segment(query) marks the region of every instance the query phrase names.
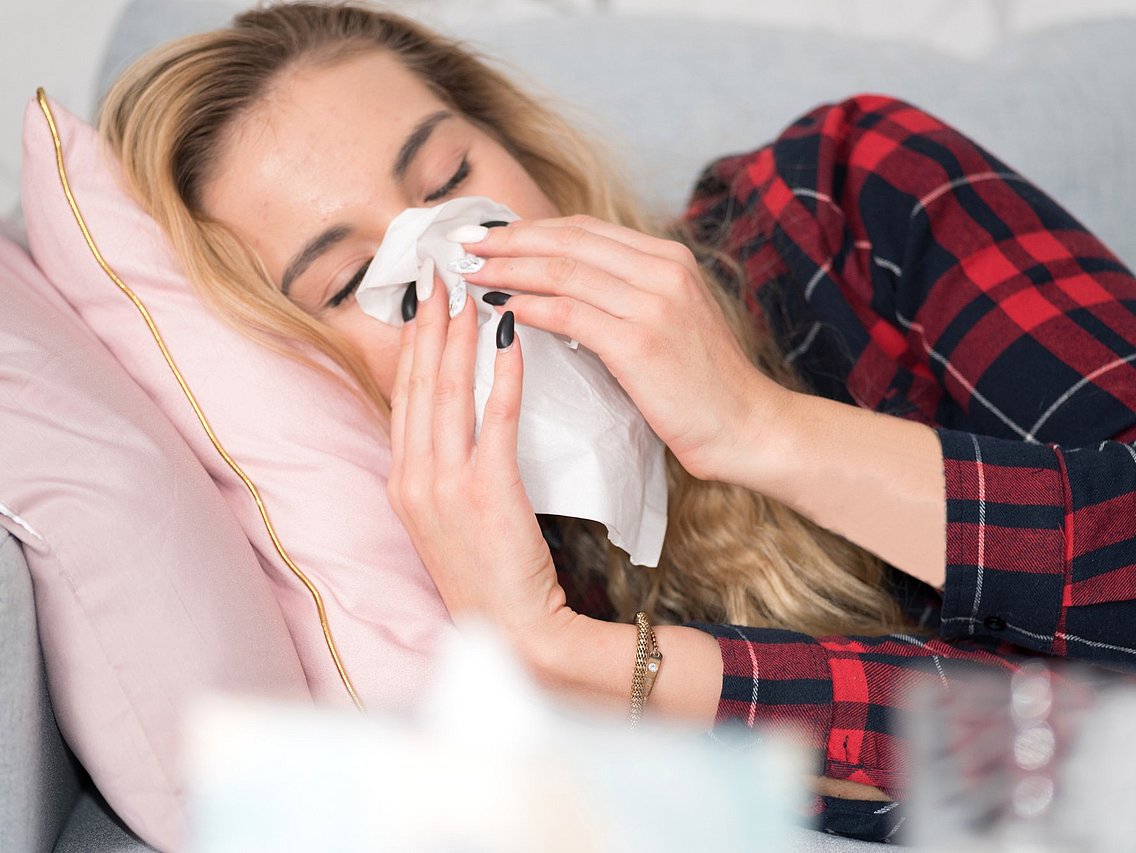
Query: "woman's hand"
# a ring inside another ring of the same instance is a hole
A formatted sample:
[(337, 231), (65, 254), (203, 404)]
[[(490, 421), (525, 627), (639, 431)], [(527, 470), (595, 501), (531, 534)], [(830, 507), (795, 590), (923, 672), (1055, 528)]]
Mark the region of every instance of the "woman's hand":
[(637, 405), (653, 429), (692, 475), (709, 479), (729, 479), (738, 453), (784, 405), (790, 393), (755, 369), (733, 337), (717, 303), (705, 285), (693, 255), (685, 246), (582, 215), (574, 218), (515, 222), (507, 228), (490, 229), (478, 242), (464, 244), (468, 251), (487, 260), (479, 271), (466, 276), (471, 283), (494, 289), (521, 291), (506, 303), (518, 322), (574, 338), (597, 354)]
[(784, 389), (752, 366), (730, 332), (686, 247), (587, 217), (512, 223), (507, 228), (483, 229), (461, 241), (468, 251), (487, 260), (482, 269), (465, 277), (484, 287), (523, 291), (506, 302), (518, 322), (573, 337), (595, 352), (633, 399), (654, 430), (691, 474), (759, 490), (934, 586), (942, 586), (945, 568), (945, 506), (942, 455), (936, 435), (928, 427)]
[(567, 607), (549, 552), (521, 480), (515, 457), (523, 372), (520, 341), (498, 351), (492, 391), (486, 405), (479, 442), (474, 441), (473, 375), (477, 337), (476, 312), (468, 303), (451, 322), (444, 287), (433, 287), (433, 264), (425, 263), (418, 292), (436, 291), (419, 303), (416, 319), (403, 327), (399, 361), (391, 402), (392, 461), (387, 493), (452, 616), (479, 614), (500, 627), (524, 655), (534, 638), (547, 638), (574, 615)]

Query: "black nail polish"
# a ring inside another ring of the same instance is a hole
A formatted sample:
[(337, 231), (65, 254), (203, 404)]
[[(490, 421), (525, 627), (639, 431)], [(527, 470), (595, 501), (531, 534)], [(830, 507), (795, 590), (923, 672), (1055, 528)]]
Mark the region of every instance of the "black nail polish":
[(503, 227), (508, 225), (509, 223), (505, 221), (495, 220), (480, 223), (483, 227), (488, 228)]
[(515, 333), (515, 325), (514, 314), (510, 311), (506, 311), (502, 316), (499, 322), (496, 333), (496, 345), (498, 350), (506, 349), (513, 344)]
[(482, 295), (482, 300), (487, 304), (493, 306), (502, 306), (511, 298), (511, 294), (500, 291), (490, 291)]
[(401, 302), (401, 314), (404, 322), (410, 322), (416, 315), (418, 304), (416, 289), (416, 283), (411, 282), (407, 287)]

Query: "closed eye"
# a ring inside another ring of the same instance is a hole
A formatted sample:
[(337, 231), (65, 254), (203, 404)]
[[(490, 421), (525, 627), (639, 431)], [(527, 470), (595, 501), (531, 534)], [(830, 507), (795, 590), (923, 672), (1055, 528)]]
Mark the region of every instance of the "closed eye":
[(463, 156), (461, 162), (452, 177), (441, 187), (423, 198), (425, 202), (430, 203), (440, 200), (450, 194), (459, 187), (462, 182), (466, 180), (471, 172), (471, 168), (468, 160), (468, 156)]
[(330, 298), (326, 304), (325, 308), (334, 308), (340, 305), (357, 289), (369, 267), (370, 261), (360, 267), (344, 287)]
[[(441, 187), (424, 198), (425, 202), (430, 203), (441, 200), (456, 190), (469, 176), (471, 172), (471, 167), (467, 156), (463, 156), (459, 166), (449, 180)], [(357, 289), (366, 273), (370, 261), (361, 266), (343, 288), (331, 297), (326, 304), (326, 308), (334, 308), (340, 306)]]

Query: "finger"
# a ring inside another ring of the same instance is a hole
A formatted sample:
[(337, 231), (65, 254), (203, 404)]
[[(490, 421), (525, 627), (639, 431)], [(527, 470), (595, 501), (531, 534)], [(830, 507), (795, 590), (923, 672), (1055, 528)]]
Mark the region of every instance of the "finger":
[(680, 242), (655, 236), (624, 226), (586, 215), (575, 215), (568, 217), (552, 218), (537, 220), (529, 220), (530, 224), (540, 227), (579, 227), (601, 236), (620, 242), (643, 253), (669, 259), (673, 261), (696, 266), (693, 255), (687, 246)]
[[(484, 258), (570, 258), (638, 288), (659, 291), (670, 286), (679, 274), (689, 275), (690, 271), (670, 259), (642, 251), (626, 243), (584, 228), (577, 224), (548, 227), (519, 220), (506, 228), (491, 229), (480, 242), (462, 245), (471, 253)], [(482, 283), (479, 272), (466, 277), (472, 282)]]
[[(512, 337), (511, 341), (503, 341), (501, 333), (505, 329), (498, 325), (498, 346), (494, 367), (494, 383), (485, 406), (478, 446), (478, 466), (488, 466), (487, 475), (507, 478), (519, 475), (517, 463), (517, 440), (523, 381), (523, 361), (519, 336)], [(506, 312), (498, 323), (511, 325), (512, 312)]]
[(507, 308), (514, 313), (517, 324), (537, 328), (576, 340), (599, 356), (611, 371), (618, 376), (616, 368), (619, 363), (633, 357), (633, 347), (645, 328), (643, 324), (616, 318), (606, 312), (585, 303), (567, 297), (518, 294), (508, 301)]
[(397, 364), (390, 402), (391, 415), (390, 438), (392, 453), (392, 469), (397, 465), (403, 454), (405, 435), (406, 402), (410, 372), (413, 361), (413, 352), (415, 327), (414, 323), (405, 323), (401, 330)]
[(642, 314), (642, 297), (654, 297), (599, 269), (567, 256), (547, 258), (490, 258), (477, 273), (466, 276), (470, 282), (490, 289), (569, 296), (619, 318), (629, 318)]
[[(510, 227), (518, 227), (523, 224), (539, 227), (578, 227), (619, 242), (639, 251), (692, 266), (697, 265), (689, 248), (682, 243), (675, 240), (655, 236), (626, 226), (620, 225), (587, 215), (578, 214), (565, 217), (557, 217), (508, 223)], [(475, 247), (481, 243), (462, 244), (476, 254)]]
[[(444, 347), (448, 320), (445, 288), (434, 280), (434, 263), (428, 258), (420, 267), (418, 280), (419, 306), (414, 323), (413, 358), (408, 379), (404, 444), (406, 457), (419, 462), (433, 457), (433, 405), (435, 385)], [(432, 288), (429, 297), (424, 299), (421, 295)]]
[(468, 462), (472, 451), (475, 417), (473, 388), (473, 379), (478, 335), (475, 306), (468, 299), (461, 311), (449, 322), (446, 343), (438, 374), (434, 400), (434, 432), (433, 441), (436, 457), (442, 465), (455, 466)]

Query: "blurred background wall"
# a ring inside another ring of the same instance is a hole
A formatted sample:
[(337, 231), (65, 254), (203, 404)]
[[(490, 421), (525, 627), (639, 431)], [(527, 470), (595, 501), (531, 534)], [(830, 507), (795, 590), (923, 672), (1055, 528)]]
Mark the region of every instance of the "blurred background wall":
[[(1136, 16), (1136, 0), (791, 0), (521, 0), (398, 0), (387, 4), (458, 30), (465, 21), (586, 13), (675, 16), (742, 20), (801, 30), (816, 28), (856, 35), (918, 42), (954, 55), (979, 56), (994, 48), (1004, 36), (1071, 20), (1119, 15)], [(89, 116), (94, 112), (95, 76), (113, 24), (129, 0), (0, 0), (0, 216), (13, 213), (17, 201), (22, 118), (25, 105), (37, 86), (44, 86), (56, 99), (79, 114)]]

